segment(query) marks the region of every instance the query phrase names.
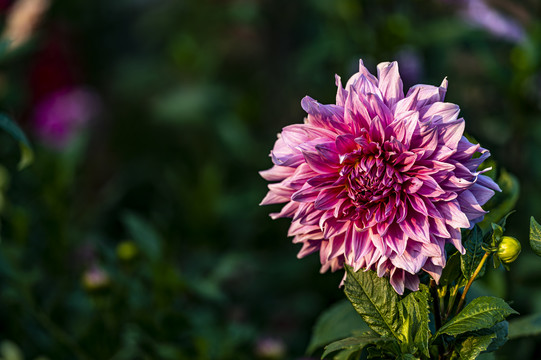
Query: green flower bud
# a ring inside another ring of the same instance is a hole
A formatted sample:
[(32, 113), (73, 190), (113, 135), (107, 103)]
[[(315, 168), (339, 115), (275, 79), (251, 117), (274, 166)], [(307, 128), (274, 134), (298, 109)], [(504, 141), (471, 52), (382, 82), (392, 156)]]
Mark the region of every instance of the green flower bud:
[(504, 263), (510, 263), (516, 260), (521, 251), (521, 244), (516, 238), (508, 236), (503, 236), (500, 243), (498, 247), (497, 253), (500, 259)]

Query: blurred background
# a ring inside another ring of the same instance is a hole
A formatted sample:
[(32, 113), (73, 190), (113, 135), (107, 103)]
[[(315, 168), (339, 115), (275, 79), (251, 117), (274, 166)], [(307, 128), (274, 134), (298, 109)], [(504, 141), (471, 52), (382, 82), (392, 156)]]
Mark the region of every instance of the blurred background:
[[(338, 285), (343, 274), (320, 274), (317, 254), (298, 261), (296, 254), (300, 247), (286, 238), (288, 220), (273, 221), (266, 215), (280, 207), (258, 207), (268, 188), (257, 172), (272, 166), (268, 154), (281, 127), (304, 120), (300, 100), (307, 94), (324, 103), (335, 102), (334, 73), (346, 79), (356, 71), (360, 57), (373, 73), (378, 62), (397, 60), (406, 88), (417, 83), (439, 85), (446, 75), (449, 81), (448, 101), (460, 104), (469, 135), (491, 150), (499, 178), (517, 212), (509, 218), (507, 234), (521, 239), (524, 251), (509, 273), (491, 271), (476, 290), (502, 296), (524, 315), (541, 311), (541, 261), (528, 249), (529, 216), (541, 217), (541, 3), (536, 0), (464, 0), (460, 1), (262, 0), (117, 0), (113, 1), (53, 0), (0, 0), (0, 23), (4, 50), (0, 60), (0, 108), (23, 128), (34, 148), (34, 163), (18, 172), (19, 147), (7, 134), (0, 134), (0, 200), (1, 222), (0, 263), (0, 357), (5, 360), (38, 359), (307, 359), (321, 354), (305, 354), (314, 322), (321, 311), (344, 296)], [(509, 341), (498, 353), (497, 358), (539, 359), (540, 337)]]

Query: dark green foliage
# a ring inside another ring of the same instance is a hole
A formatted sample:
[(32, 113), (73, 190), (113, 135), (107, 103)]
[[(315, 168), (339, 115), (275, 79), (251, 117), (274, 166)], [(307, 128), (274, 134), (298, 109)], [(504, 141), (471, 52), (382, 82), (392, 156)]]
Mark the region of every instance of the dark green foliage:
[[(483, 234), (480, 228), (476, 225), (470, 232), (468, 236), (466, 237), (464, 246), (466, 250), (465, 254), (461, 256), (461, 268), (463, 275), (466, 280), (470, 279), (480, 263), (481, 259), (486, 252), (483, 246)], [(478, 275), (479, 277), (483, 276), (486, 266), (483, 266), (481, 270)]]
[(435, 335), (447, 334), (453, 336), (486, 328), (490, 328), (499, 322), (503, 320), (509, 315), (518, 313), (514, 310), (502, 299), (494, 297), (487, 297), (483, 296), (475, 299), (465, 306), (461, 312), (441, 327)]
[(356, 333), (362, 333), (370, 331), (370, 327), (359, 317), (351, 303), (345, 299), (337, 303), (321, 314), (314, 327), (310, 343), (307, 349), (307, 353), (312, 353), (317, 349), (326, 345), (336, 340), (348, 337)]
[(346, 295), (353, 305), (353, 306), (370, 328), (381, 336), (392, 338), (399, 341), (400, 337), (398, 332), (400, 323), (399, 319), (400, 311), (398, 304), (399, 298), (387, 279), (378, 277), (373, 271), (360, 271), (354, 272), (351, 267), (346, 266), (347, 276), (344, 290)]

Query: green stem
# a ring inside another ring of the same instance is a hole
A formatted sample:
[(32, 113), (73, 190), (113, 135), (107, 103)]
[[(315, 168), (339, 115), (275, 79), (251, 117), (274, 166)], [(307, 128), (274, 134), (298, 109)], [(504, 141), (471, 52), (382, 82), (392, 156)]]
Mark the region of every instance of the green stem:
[[(430, 291), (433, 298), (433, 306), (435, 325), (435, 331), (438, 331), (442, 324), (440, 308), (440, 299), (437, 290), (436, 283), (432, 278), (430, 281)], [(443, 359), (444, 348), (443, 344), (439, 343), (438, 346), (438, 354), (439, 360)]]
[(449, 317), (453, 308), (453, 306), (455, 302), (458, 291), (461, 286), (460, 281), (459, 283), (453, 286), (450, 292), (448, 307), (443, 319), (444, 323)]
[(459, 313), (461, 310), (465, 300), (467, 292), (468, 292), (470, 287), (484, 265), (484, 264), (488, 257), (491, 253), (490, 251), (485, 252), (485, 253), (476, 269), (466, 285), (463, 292), (458, 305), (456, 311), (455, 315)]

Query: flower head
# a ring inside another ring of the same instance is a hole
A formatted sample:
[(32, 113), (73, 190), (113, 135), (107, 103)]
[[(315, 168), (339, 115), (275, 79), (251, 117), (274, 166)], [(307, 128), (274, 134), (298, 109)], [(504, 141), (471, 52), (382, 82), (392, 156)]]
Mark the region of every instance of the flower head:
[(35, 115), (35, 128), (38, 135), (42, 141), (50, 147), (60, 150), (65, 148), (88, 124), (99, 112), (101, 107), (101, 103), (100, 99), (96, 93), (83, 87), (74, 87), (60, 90), (52, 93), (37, 105)]
[(404, 95), (397, 62), (379, 64), (377, 78), (370, 73), (360, 60), (359, 72), (353, 75), (343, 89), (340, 78), (336, 76), (337, 93), (336, 104), (324, 105), (307, 96), (300, 103), (308, 114), (303, 124), (290, 125), (283, 129), (270, 155), (274, 164), (273, 168), (260, 172), (264, 179), (278, 182), (269, 185), (270, 190), (261, 204), (286, 203), (280, 212), (271, 214), (272, 219), (283, 217), (293, 218), (288, 234), (294, 237), (293, 242), (302, 244), (298, 258), (319, 251), (322, 266), (321, 271), (336, 270), (347, 264), (357, 269), (374, 269), (380, 277), (388, 276), (394, 289), (402, 295), (405, 287), (417, 291), (419, 283), (418, 274), (422, 269), (438, 281), (446, 261), (445, 244), (450, 243), (463, 253), (460, 228), (469, 228), (482, 219), (486, 212), (481, 208), (500, 188), (477, 168), (490, 155), (487, 150), (469, 142), (463, 135), (464, 119), (458, 118), (459, 106), (443, 102), (447, 87), (446, 78), (440, 86), (415, 85)]

